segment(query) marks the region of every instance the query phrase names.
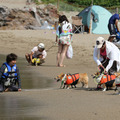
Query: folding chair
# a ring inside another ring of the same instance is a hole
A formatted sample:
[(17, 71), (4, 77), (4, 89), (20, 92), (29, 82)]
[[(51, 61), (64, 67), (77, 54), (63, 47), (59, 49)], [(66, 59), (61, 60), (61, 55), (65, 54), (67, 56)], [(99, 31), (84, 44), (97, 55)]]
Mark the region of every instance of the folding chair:
[(84, 31), (84, 25), (82, 23), (82, 17), (79, 18), (78, 16), (72, 16), (72, 23), (73, 29), (73, 33), (83, 33)]

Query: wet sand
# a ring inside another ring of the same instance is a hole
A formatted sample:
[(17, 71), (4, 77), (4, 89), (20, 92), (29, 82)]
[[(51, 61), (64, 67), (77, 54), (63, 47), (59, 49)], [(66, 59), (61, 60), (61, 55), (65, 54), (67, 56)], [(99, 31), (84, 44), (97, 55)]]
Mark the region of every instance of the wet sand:
[[(36, 71), (37, 72), (33, 72), (32, 69), (34, 68), (31, 68), (36, 66), (28, 66), (26, 63), (25, 58), (22, 58), (18, 56), (17, 65), (20, 71), (20, 74), (22, 82), (22, 88), (27, 89), (33, 89), (46, 88), (51, 87), (53, 83), (53, 80), (45, 76), (42, 76), (42, 74)], [(0, 64), (1, 66), (4, 61), (5, 63), (6, 56), (4, 55), (0, 55), (1, 61), (0, 59)]]
[[(72, 43), (74, 51), (74, 56), (71, 60), (65, 59), (64, 63), (67, 67), (63, 68), (56, 67), (56, 60), (57, 46), (52, 47), (48, 52), (48, 57), (47, 55), (46, 62), (41, 66), (36, 67), (34, 66), (28, 66), (28, 64), (25, 60), (24, 55), (29, 52), (36, 45), (42, 41), (45, 45), (47, 50), (52, 46), (55, 40), (55, 31), (51, 30), (35, 30), (37, 31), (29, 30), (24, 31), (15, 30), (10, 31), (0, 31), (0, 66), (5, 60), (5, 56), (10, 53), (13, 52), (17, 54), (19, 58), (18, 59), (17, 64), (20, 70), (22, 82), (22, 92), (9, 92), (0, 94), (0, 120), (101, 120), (99, 119), (106, 120), (119, 120), (119, 114), (120, 96), (116, 95), (114, 90), (110, 90), (105, 92), (99, 91), (89, 91), (90, 88), (95, 88), (96, 84), (92, 79), (91, 75), (97, 71), (97, 67), (95, 62), (93, 60), (93, 48), (95, 41), (97, 37), (101, 36), (107, 39), (109, 35), (104, 35), (82, 34), (77, 34), (73, 35), (73, 43)], [(80, 84), (77, 85), (77, 88), (73, 89), (59, 89), (60, 83), (54, 82), (54, 77), (55, 77), (62, 72), (65, 73), (78, 73), (78, 72), (82, 73), (86, 72), (89, 77), (89, 89), (82, 89)], [(25, 5), (25, 0), (9, 0), (0, 0), (1, 4), (7, 6), (11, 8), (17, 7), (18, 8), (23, 8)]]
[[(5, 93), (1, 93), (0, 105), (2, 109), (0, 111), (0, 118), (5, 119), (18, 119), (45, 120), (76, 120), (80, 119), (89, 120), (103, 119), (108, 120), (113, 120), (111, 119), (119, 120), (119, 112), (120, 96), (116, 95), (114, 90), (110, 90), (105, 92), (99, 91), (90, 91), (87, 89), (82, 89), (80, 84), (77, 85), (77, 88), (73, 89), (59, 89), (60, 83), (54, 82), (54, 77), (55, 77), (62, 72), (65, 73), (82, 73), (86, 72), (89, 77), (89, 88), (95, 88), (96, 85), (91, 76), (91, 74), (95, 73), (97, 69), (96, 63), (93, 60), (93, 48), (95, 41), (98, 36), (102, 36), (107, 39), (109, 35), (77, 34), (73, 34), (73, 43), (72, 43), (74, 51), (74, 55), (73, 59), (65, 59), (64, 63), (67, 67), (56, 67), (56, 55), (58, 47), (56, 45), (50, 49), (49, 48), (52, 46), (55, 40), (55, 31), (51, 30), (23, 31), (13, 31), (0, 31), (0, 55), (6, 55), (12, 52), (16, 53), (20, 57), (17, 62), (20, 69), (21, 74), (21, 78), (23, 78), (22, 86), (22, 92), (10, 93), (12, 92)], [(33, 47), (39, 43), (39, 42), (43, 42), (47, 48), (45, 50), (49, 49), (46, 61), (42, 66), (28, 66), (28, 64), (25, 60), (24, 56), (26, 52), (30, 52)], [(32, 78), (30, 77), (31, 81), (29, 81), (29, 73), (32, 73)], [(24, 73), (23, 68), (20, 64), (24, 64)], [(4, 57), (0, 62), (4, 62)], [(32, 86), (28, 87), (30, 83)], [(25, 71), (28, 71), (27, 75)], [(27, 76), (27, 79), (24, 77)], [(43, 86), (46, 84), (47, 86)], [(50, 79), (50, 84), (49, 82)]]

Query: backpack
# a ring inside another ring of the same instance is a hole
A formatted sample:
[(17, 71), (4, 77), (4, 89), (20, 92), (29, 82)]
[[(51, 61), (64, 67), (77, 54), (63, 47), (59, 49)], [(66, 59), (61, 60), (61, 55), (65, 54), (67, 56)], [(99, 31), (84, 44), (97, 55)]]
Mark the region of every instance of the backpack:
[(59, 34), (61, 34), (61, 33), (65, 35), (70, 34), (71, 30), (72, 32), (72, 28), (71, 24), (66, 21), (64, 21), (60, 24), (59, 29)]

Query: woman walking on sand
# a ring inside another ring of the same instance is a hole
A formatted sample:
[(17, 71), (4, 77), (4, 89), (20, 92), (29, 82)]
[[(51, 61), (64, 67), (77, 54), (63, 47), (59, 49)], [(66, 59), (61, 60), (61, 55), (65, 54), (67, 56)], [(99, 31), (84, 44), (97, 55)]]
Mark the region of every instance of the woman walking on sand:
[(58, 42), (58, 46), (57, 61), (57, 66), (60, 67), (65, 67), (65, 65), (63, 65), (63, 62), (68, 48), (71, 43), (72, 33), (72, 26), (69, 22), (66, 16), (64, 15), (60, 16), (59, 17), (59, 24), (57, 28), (56, 35), (56, 42)]

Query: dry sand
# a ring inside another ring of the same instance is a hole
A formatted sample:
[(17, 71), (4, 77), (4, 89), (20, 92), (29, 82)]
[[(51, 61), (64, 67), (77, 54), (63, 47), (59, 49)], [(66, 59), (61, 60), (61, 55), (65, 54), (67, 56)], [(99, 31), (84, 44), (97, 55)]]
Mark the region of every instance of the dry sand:
[[(76, 89), (59, 89), (60, 83), (54, 83), (51, 88), (46, 89), (30, 90), (24, 90), (18, 93), (5, 93), (1, 94), (1, 98), (5, 100), (3, 107), (9, 106), (7, 109), (9, 111), (3, 111), (8, 115), (6, 116), (0, 114), (0, 118), (3, 120), (10, 120), (8, 119), (17, 120), (19, 115), (20, 120), (26, 120), (26, 118), (35, 120), (40, 120), (44, 119), (51, 120), (101, 120), (99, 119), (106, 120), (119, 120), (120, 106), (119, 108), (120, 100), (120, 96), (114, 95), (115, 91), (113, 90), (108, 91), (104, 92), (100, 91), (90, 91), (81, 88), (81, 84), (78, 84)], [(95, 41), (98, 36), (101, 36), (107, 39), (109, 35), (104, 35), (82, 34), (73, 34), (73, 42), (72, 44), (74, 52), (74, 55), (72, 59), (65, 59), (64, 64), (67, 66), (63, 68), (56, 67), (56, 60), (57, 46), (52, 47), (48, 52), (48, 57), (47, 55), (46, 61), (43, 65), (39, 67), (35, 67), (29, 66), (30, 69), (35, 73), (40, 73), (44, 76), (48, 77), (52, 79), (55, 77), (62, 72), (67, 73), (82, 73), (86, 72), (89, 77), (89, 88), (95, 88), (96, 86), (91, 76), (91, 74), (95, 73), (97, 69), (96, 63), (93, 60), (93, 48)], [(9, 31), (5, 31), (0, 31), (0, 54), (6, 55), (12, 52), (16, 53), (20, 57), (24, 57), (25, 53), (29, 52), (34, 46), (41, 42), (45, 43), (46, 50), (50, 48), (53, 44), (55, 40), (55, 30), (35, 30), (37, 31), (29, 30), (19, 31), (15, 30)], [(20, 104), (22, 100), (22, 103), (27, 103), (27, 101), (34, 105), (30, 107), (31, 105), (24, 106), (24, 104)], [(11, 106), (12, 104), (19, 105), (16, 109)], [(13, 114), (12, 110), (16, 110), (17, 111)], [(26, 63), (26, 67), (28, 67), (27, 62)], [(5, 104), (10, 103), (7, 105)], [(8, 0), (3, 0), (6, 1)]]
[(0, 0), (0, 5), (6, 6), (10, 8), (24, 8), (25, 4), (26, 4), (26, 0)]

